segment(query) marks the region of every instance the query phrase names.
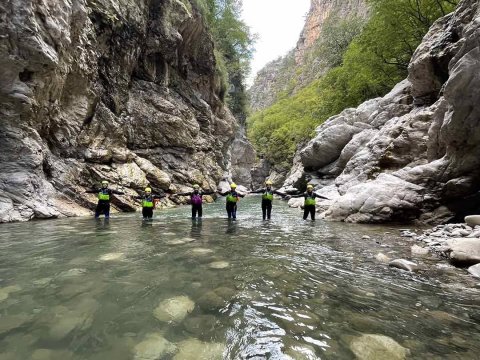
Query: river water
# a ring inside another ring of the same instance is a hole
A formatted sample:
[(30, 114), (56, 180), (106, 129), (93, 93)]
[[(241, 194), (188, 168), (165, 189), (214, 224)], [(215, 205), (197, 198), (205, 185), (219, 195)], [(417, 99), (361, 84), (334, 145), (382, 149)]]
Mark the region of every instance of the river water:
[(353, 343), (366, 334), (378, 334), (391, 338), (408, 351), (408, 359), (478, 359), (480, 352), (480, 292), (475, 281), (462, 270), (428, 258), (419, 261), (426, 270), (413, 274), (390, 268), (373, 259), (380, 251), (394, 258), (408, 256), (412, 242), (398, 237), (399, 227), (369, 226), (303, 221), (299, 209), (289, 209), (284, 202), (275, 201), (272, 222), (261, 221), (260, 197), (250, 197), (240, 201), (237, 222), (227, 222), (222, 202), (205, 206), (203, 222), (191, 222), (189, 207), (157, 211), (152, 223), (142, 222), (139, 213), (116, 215), (108, 222), (85, 218), (78, 218), (0, 225), (0, 359), (324, 359), (354, 359)]

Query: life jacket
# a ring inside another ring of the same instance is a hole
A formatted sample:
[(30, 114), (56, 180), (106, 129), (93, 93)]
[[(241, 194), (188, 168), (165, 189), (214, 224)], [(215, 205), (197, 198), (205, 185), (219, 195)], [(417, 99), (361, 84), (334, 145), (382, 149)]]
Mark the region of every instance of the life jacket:
[(304, 205), (307, 206), (315, 206), (316, 204), (316, 200), (313, 191), (311, 195), (307, 193), (305, 193), (305, 200)]
[(102, 201), (110, 201), (110, 193), (108, 189), (101, 189), (98, 194), (98, 199)]
[(270, 190), (265, 190), (264, 194), (263, 192), (262, 198), (263, 200), (267, 200), (272, 201), (274, 197), (273, 195), (273, 191), (272, 190), (268, 191)]
[(191, 196), (191, 204), (194, 205), (202, 205), (202, 195), (199, 193), (193, 193)]
[(239, 200), (239, 198), (236, 192), (235, 191), (231, 191), (227, 196), (226, 199), (227, 203), (237, 203)]
[(154, 200), (153, 196), (145, 196), (142, 201), (142, 207), (147, 208), (154, 208)]

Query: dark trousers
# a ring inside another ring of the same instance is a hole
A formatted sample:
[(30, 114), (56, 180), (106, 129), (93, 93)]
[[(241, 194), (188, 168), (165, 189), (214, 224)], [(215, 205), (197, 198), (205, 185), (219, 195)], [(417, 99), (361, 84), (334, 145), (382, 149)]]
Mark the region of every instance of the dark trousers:
[(201, 204), (199, 205), (192, 204), (192, 218), (196, 218), (198, 212), (198, 217), (201, 218), (202, 218), (202, 206)]
[(228, 202), (226, 204), (226, 209), (229, 220), (231, 218), (236, 219), (236, 215), (237, 207), (236, 203)]
[(152, 219), (153, 215), (153, 208), (145, 207), (143, 207), (142, 210), (142, 215), (144, 219)]
[(109, 218), (110, 212), (110, 202), (99, 201), (96, 208), (95, 213), (95, 218), (99, 218), (103, 213), (105, 216), (105, 218)]
[(315, 215), (316, 209), (315, 205), (307, 205), (309, 206), (304, 206), (304, 214), (303, 219), (305, 220), (307, 219), (309, 214), (311, 215), (311, 219), (314, 220), (315, 220)]
[(263, 220), (267, 219), (266, 218), (270, 220), (271, 219), (272, 201), (270, 200), (262, 199), (262, 205), (261, 203), (262, 209)]

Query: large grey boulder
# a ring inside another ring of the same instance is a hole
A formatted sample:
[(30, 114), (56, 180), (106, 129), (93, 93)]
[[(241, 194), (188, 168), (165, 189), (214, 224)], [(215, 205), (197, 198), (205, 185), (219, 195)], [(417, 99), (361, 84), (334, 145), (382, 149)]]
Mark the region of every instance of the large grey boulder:
[(480, 238), (454, 238), (446, 241), (444, 245), (446, 247), (444, 251), (449, 256), (450, 260), (453, 264), (461, 266), (465, 266), (474, 265), (480, 263)]

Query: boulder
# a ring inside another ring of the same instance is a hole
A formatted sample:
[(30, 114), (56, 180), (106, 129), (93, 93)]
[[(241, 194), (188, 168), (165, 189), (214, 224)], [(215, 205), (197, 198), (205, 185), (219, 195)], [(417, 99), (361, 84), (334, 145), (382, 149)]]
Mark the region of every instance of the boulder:
[(480, 263), (475, 265), (474, 265), (468, 268), (468, 272), (472, 275), (477, 278), (480, 278)]
[(178, 296), (173, 298), (167, 299), (161, 302), (154, 311), (154, 316), (159, 320), (165, 322), (171, 322), (178, 323), (182, 321), (189, 313), (193, 311), (195, 304), (189, 297), (185, 296)]
[(152, 333), (145, 336), (145, 339), (134, 347), (134, 360), (154, 360), (161, 359), (176, 352), (177, 347), (164, 338), (161, 333)]
[(417, 245), (413, 245), (411, 248), (411, 251), (412, 255), (419, 255), (421, 256), (428, 255), (430, 251), (428, 248), (424, 248)]
[(396, 259), (389, 262), (389, 266), (397, 268), (411, 272), (417, 271), (419, 269), (418, 264), (415, 263), (404, 259)]
[(453, 238), (445, 242), (445, 252), (449, 257), (452, 264), (460, 266), (465, 266), (474, 265), (480, 262), (480, 238)]
[(480, 215), (472, 215), (470, 216), (466, 216), (465, 219), (465, 223), (470, 226), (474, 228), (475, 226), (480, 225)]
[(179, 352), (174, 356), (173, 360), (221, 360), (225, 357), (223, 355), (226, 349), (225, 345), (220, 343), (213, 343), (203, 342), (193, 338), (180, 342), (178, 345)]
[(391, 260), (391, 258), (386, 255), (382, 253), (380, 253), (375, 256), (375, 258), (376, 260), (382, 263), (389, 263)]
[(350, 348), (358, 360), (401, 360), (405, 359), (409, 353), (409, 350), (403, 347), (391, 338), (383, 335), (373, 334), (363, 334), (363, 335), (352, 340), (350, 344)]

